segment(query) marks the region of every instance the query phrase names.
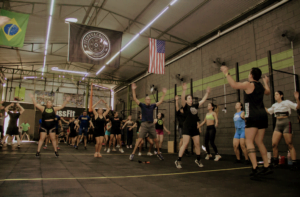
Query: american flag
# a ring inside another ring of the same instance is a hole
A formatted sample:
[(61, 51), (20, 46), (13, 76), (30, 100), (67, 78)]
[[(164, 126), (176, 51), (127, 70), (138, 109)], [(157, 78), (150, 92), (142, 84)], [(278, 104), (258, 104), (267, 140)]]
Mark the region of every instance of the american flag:
[(164, 74), (165, 72), (165, 68), (164, 70), (165, 64), (165, 41), (149, 38), (149, 67), (148, 72), (151, 73), (160, 74)]

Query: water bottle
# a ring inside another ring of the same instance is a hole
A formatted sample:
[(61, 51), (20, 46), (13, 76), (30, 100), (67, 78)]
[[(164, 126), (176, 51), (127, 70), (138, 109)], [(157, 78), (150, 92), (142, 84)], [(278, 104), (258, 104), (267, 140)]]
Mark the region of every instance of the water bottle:
[(293, 164), (292, 161), (290, 152), (288, 151), (287, 157), (288, 161), (288, 165), (292, 165)]

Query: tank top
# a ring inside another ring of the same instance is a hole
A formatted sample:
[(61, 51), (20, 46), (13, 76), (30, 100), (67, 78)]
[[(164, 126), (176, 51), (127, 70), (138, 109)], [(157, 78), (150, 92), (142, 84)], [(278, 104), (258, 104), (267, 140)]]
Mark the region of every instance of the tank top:
[(161, 119), (157, 119), (157, 121), (155, 125), (155, 128), (158, 130), (163, 130), (163, 120)]
[(97, 119), (95, 119), (94, 123), (95, 131), (99, 130), (104, 131), (104, 126), (105, 128), (106, 121), (104, 117), (100, 118), (98, 115)]
[(75, 130), (75, 125), (74, 121), (70, 123), (69, 122), (69, 126), (71, 130), (70, 131), (70, 132), (74, 132)]
[(241, 118), (241, 115), (243, 111), (241, 111), (236, 113), (235, 114), (233, 120), (234, 120), (235, 128), (238, 129), (245, 128), (245, 120)]
[(215, 120), (214, 116), (211, 114), (207, 114), (206, 117), (207, 120)]
[(42, 114), (42, 121), (48, 120), (51, 119), (55, 120), (56, 116), (53, 106), (52, 108), (46, 108), (46, 106)]
[(126, 126), (129, 127), (133, 126), (133, 122), (129, 123), (128, 122)]
[(253, 83), (255, 87), (252, 93), (248, 94), (245, 93), (244, 97), (245, 109), (245, 118), (259, 119), (266, 116), (267, 118), (267, 113), (264, 106), (263, 100), (265, 88), (263, 86), (260, 82), (252, 81), (249, 83)]

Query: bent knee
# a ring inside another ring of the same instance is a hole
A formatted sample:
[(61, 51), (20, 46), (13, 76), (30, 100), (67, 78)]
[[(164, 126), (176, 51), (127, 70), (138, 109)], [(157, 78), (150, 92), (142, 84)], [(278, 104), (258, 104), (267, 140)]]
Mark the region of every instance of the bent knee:
[(278, 147), (278, 143), (272, 143), (272, 148), (277, 148)]

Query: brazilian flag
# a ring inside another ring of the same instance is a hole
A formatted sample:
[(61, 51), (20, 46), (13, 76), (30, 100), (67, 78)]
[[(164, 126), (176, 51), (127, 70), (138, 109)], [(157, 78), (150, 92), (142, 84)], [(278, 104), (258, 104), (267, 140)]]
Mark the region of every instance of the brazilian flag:
[(24, 14), (12, 12), (6, 10), (0, 9), (0, 14), (1, 16), (5, 16), (11, 19), (10, 21), (2, 26), (0, 30), (0, 45), (3, 45), (15, 47), (23, 47), (27, 26), (29, 18), (29, 14)]

